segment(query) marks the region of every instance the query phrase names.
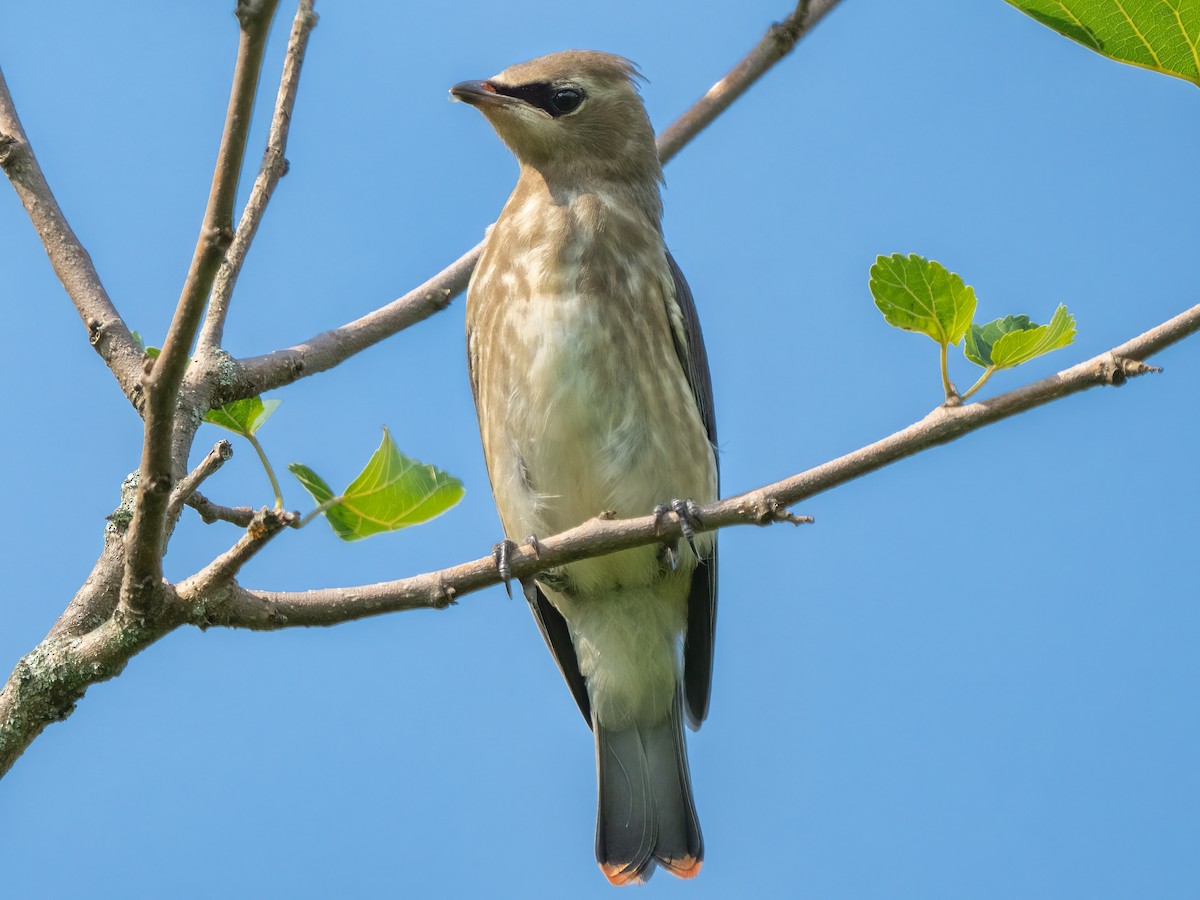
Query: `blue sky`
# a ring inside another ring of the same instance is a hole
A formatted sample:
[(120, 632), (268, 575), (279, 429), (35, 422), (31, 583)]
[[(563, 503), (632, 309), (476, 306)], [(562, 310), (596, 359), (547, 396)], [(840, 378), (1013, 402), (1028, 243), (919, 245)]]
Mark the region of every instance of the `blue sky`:
[[(1167, 372), (1044, 407), (801, 504), (816, 526), (725, 530), (713, 713), (689, 747), (708, 860), (695, 883), (657, 877), (645, 891), (691, 897), (950, 898), (1194, 898), (1200, 891), (1194, 851), (1200, 830), (1200, 607), (1195, 575), (1200, 344), (1194, 338), (1155, 359)], [(934, 344), (885, 326), (866, 289), (875, 255), (910, 251), (938, 259), (976, 287), (983, 318), (1023, 312), (1044, 321), (1061, 301), (1078, 317), (1077, 345), (991, 381), (987, 394), (1063, 369), (1198, 302), (1200, 92), (1185, 83), (1109, 62), (1051, 33), (1001, 2), (847, 0), (795, 51), (667, 168), (667, 240), (695, 290), (713, 368), (725, 493), (753, 488), (859, 447), (921, 417), (941, 399)], [(0, 831), (6, 892), (19, 897), (606, 896), (611, 890), (593, 864), (594, 782), (591, 742), (524, 606), (493, 588), (447, 612), (411, 612), (324, 630), (264, 634), (180, 631), (143, 653), (118, 680), (92, 689), (68, 723), (50, 727), (0, 785)], [(235, 356), (268, 352), (360, 315), (418, 284), (479, 239), (513, 186), (516, 165), (476, 111), (446, 102), (448, 86), (549, 51), (580, 46), (619, 52), (641, 64), (650, 116), (661, 129), (718, 79), (789, 6), (776, 0), (719, 4), (614, 2), (571, 7), (524, 0), (418, 4), (324, 4), (305, 67), (283, 180), (242, 276), (226, 336)], [(45, 172), (127, 321), (153, 342), (164, 334), (195, 242), (225, 106), (236, 40), (233, 15), (207, 4), (5, 5), (0, 61)], [(123, 477), (137, 465), (140, 425), (93, 352), (13, 193), (0, 189), (0, 259), (9, 325), (1, 362), (10, 390), (0, 663), (6, 671), (44, 635), (92, 565)], [(465, 480), (465, 502), (429, 526), (343, 546), (321, 523), (282, 536), (243, 573), (247, 586), (292, 589), (392, 579), (482, 556), (498, 536), (465, 373), (461, 302), (334, 371), (275, 393), (285, 403), (260, 436), (278, 465), (300, 459), (337, 484), (351, 479), (388, 424), (402, 449)], [(233, 542), (233, 530), (186, 519), (165, 562), (169, 577), (185, 577)], [(247, 446), (206, 488), (221, 503), (268, 503), (270, 489)], [(257, 165), (291, 12), (285, 4), (270, 47), (248, 170)], [(288, 482), (288, 505), (307, 509), (299, 484)], [(197, 454), (220, 436), (206, 427)]]

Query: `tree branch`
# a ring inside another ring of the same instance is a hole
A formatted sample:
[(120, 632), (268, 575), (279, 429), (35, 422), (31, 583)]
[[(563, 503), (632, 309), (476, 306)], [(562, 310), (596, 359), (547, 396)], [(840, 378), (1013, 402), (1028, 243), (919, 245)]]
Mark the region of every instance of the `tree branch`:
[(278, 0), (238, 0), (237, 13), (241, 29), (232, 89), (212, 184), (198, 242), (180, 298), (160, 354), (143, 383), (146, 394), (144, 433), (138, 497), (127, 540), (126, 571), (122, 587), (122, 608), (139, 618), (148, 613), (161, 589), (167, 505), (176, 467), (173, 440), (179, 391), (207, 297), (232, 236), (232, 213), (266, 41)]
[(194, 492), (186, 503), (197, 511), (205, 523), (211, 524), (217, 521), (225, 521), (243, 527), (248, 527), (256, 512), (253, 508), (244, 506), (232, 507), (224, 506), (214, 503), (199, 492)]
[(213, 401), (223, 403), (256, 395), (332, 368), (373, 345), (447, 308), (454, 297), (465, 289), (484, 246), (481, 242), (441, 272), (407, 294), (360, 318), (286, 349), (236, 362), (238, 373), (228, 394), (221, 394)]
[(231, 297), (236, 281), (276, 185), (289, 168), (285, 153), (301, 69), (310, 33), (317, 23), (318, 17), (313, 11), (314, 0), (300, 0), (291, 30), (273, 116), (261, 167), (234, 236), (214, 281), (204, 325), (197, 343), (197, 355), (204, 355), (220, 346)]
[(17, 193), (39, 236), (55, 272), (88, 330), (90, 343), (111, 370), (123, 392), (139, 411), (142, 405), (142, 352), (107, 294), (89, 255), (72, 230), (48, 185), (21, 124), (2, 72), (0, 72), (0, 164)]
[[(1123, 384), (1128, 378), (1158, 370), (1141, 361), (1200, 330), (1199, 305), (1130, 341), (1050, 377), (971, 405), (941, 405), (921, 420), (873, 444), (790, 478), (701, 507), (698, 530), (706, 531), (734, 525), (765, 524), (787, 520), (787, 507), (927, 449), (949, 442), (985, 426), (1052, 401), (1098, 386)], [(208, 596), (189, 595), (190, 609), (182, 613), (194, 624), (269, 630), (295, 626), (326, 626), (379, 614), (419, 608), (445, 609), (460, 596), (501, 582), (493, 559), (489, 556), (436, 572), (373, 585), (297, 592), (252, 591), (233, 584)], [(561, 534), (539, 540), (536, 549), (525, 544), (512, 554), (511, 575), (518, 580), (554, 566), (680, 536), (678, 523), (659, 523), (654, 515), (622, 520), (595, 518)]]
[[(459, 596), (500, 582), (491, 556), (437, 572), (374, 585), (299, 592), (247, 591), (231, 580), (239, 567), (285, 525), (286, 513), (246, 535), (228, 552), (176, 590), (167, 587), (163, 614), (148, 624), (112, 618), (81, 636), (59, 626), (18, 664), (0, 694), (0, 777), (49, 723), (65, 718), (90, 685), (116, 676), (130, 658), (184, 622), (207, 628), (214, 625), (266, 630), (297, 626), (325, 626), (379, 614), (419, 608), (446, 608)], [(1141, 361), (1200, 330), (1200, 304), (1132, 340), (1062, 372), (985, 401), (963, 406), (945, 405), (898, 433), (826, 464), (775, 483), (701, 508), (700, 531), (738, 524), (764, 524), (785, 519), (788, 506), (911, 455), (948, 442), (984, 426), (1066, 396), (1102, 385), (1121, 385), (1127, 378), (1157, 370)], [(513, 554), (512, 575), (521, 579), (549, 567), (681, 535), (677, 523), (658, 523), (652, 515), (628, 520), (594, 519), (559, 535), (538, 541), (538, 548), (522, 547)], [(97, 571), (80, 592), (96, 592)], [(264, 509), (262, 515), (275, 517), (278, 511)], [(122, 544), (115, 540), (111, 548), (118, 553)]]
[(176, 591), (180, 601), (186, 604), (196, 598), (223, 587), (232, 581), (244, 565), (276, 535), (284, 528), (296, 524), (299, 517), (295, 513), (280, 509), (263, 507), (254, 515), (245, 532), (233, 547), (215, 559), (201, 571), (180, 583)]
[(192, 499), (201, 484), (233, 456), (233, 448), (229, 441), (222, 439), (214, 446), (197, 467), (177, 483), (170, 495), (166, 514), (168, 531), (172, 530), (184, 505)]
[(725, 110), (777, 62), (792, 51), (797, 44), (840, 0), (799, 0), (794, 10), (786, 19), (771, 26), (757, 45), (723, 78), (686, 112), (658, 136), (657, 143), (660, 159), (666, 164), (693, 138)]
[(19, 661), (0, 693), (0, 777), (8, 771), (28, 746), (48, 725), (65, 719), (72, 713), (77, 702), (91, 685), (118, 676), (131, 657), (177, 626), (179, 622), (146, 624), (121, 623), (111, 617), (94, 630), (79, 636), (51, 635)]
[[(483, 247), (481, 242), (432, 278), (400, 298), (360, 318), (291, 347), (237, 362), (238, 375), (213, 402), (223, 403), (260, 394), (329, 369), (381, 341), (447, 308), (454, 297), (465, 290)], [(801, 0), (789, 17), (771, 27), (755, 48), (699, 101), (658, 137), (659, 157), (666, 162), (784, 56), (788, 54), (803, 35), (837, 4), (838, 0)]]

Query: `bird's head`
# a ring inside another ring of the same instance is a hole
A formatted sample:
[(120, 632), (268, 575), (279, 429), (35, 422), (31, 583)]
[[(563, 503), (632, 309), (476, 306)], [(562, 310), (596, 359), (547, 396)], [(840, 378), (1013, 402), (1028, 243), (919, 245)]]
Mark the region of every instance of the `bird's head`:
[(576, 182), (590, 178), (625, 180), (643, 184), (657, 182), (661, 175), (652, 128), (636, 85), (637, 71), (630, 61), (608, 53), (575, 50), (556, 53), (514, 65), (487, 80), (462, 82), (451, 88), (450, 95), (479, 109), (522, 164), (541, 171), (547, 180)]

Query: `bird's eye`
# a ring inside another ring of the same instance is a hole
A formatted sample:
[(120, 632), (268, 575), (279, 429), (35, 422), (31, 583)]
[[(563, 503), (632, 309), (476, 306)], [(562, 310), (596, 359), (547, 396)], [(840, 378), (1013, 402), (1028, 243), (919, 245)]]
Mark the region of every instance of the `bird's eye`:
[(553, 93), (550, 104), (552, 115), (561, 115), (571, 112), (580, 106), (584, 98), (582, 91), (574, 88), (562, 88)]

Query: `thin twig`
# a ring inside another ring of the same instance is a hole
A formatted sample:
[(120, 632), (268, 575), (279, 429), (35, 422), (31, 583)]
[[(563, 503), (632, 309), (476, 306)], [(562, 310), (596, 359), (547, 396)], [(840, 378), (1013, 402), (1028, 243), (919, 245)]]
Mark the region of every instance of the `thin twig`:
[(88, 330), (90, 343), (112, 372), (125, 395), (140, 410), (142, 403), (142, 352), (107, 294), (90, 257), (71, 228), (48, 185), (21, 124), (2, 72), (0, 72), (0, 164), (20, 198), (39, 236), (55, 272)]
[(126, 571), (122, 588), (122, 606), (136, 617), (145, 616), (161, 589), (167, 503), (174, 475), (173, 440), (177, 399), (206, 300), (232, 234), (232, 213), (267, 36), (278, 0), (239, 0), (237, 12), (241, 30), (231, 94), (209, 198), (200, 234), (183, 290), (161, 351), (143, 383), (146, 394), (144, 436), (137, 503), (127, 537)]
[[(448, 307), (453, 298), (465, 289), (483, 248), (482, 242), (416, 289), (363, 317), (279, 351), (238, 361), (239, 378), (215, 399), (221, 403), (256, 395), (332, 368), (352, 356)], [(714, 87), (658, 137), (659, 156), (665, 163), (786, 54), (840, 0), (803, 0), (785, 20), (772, 26), (752, 51)]]
[(301, 378), (330, 369), (354, 355), (448, 307), (453, 298), (465, 289), (482, 250), (481, 242), (431, 279), (398, 299), (358, 319), (289, 348), (238, 362), (239, 373), (229, 394), (220, 393), (213, 401), (220, 404), (255, 395), (289, 384)]
[(219, 556), (199, 572), (179, 584), (176, 589), (180, 600), (186, 603), (190, 598), (201, 596), (225, 586), (236, 576), (243, 566), (277, 534), (285, 528), (295, 524), (298, 518), (295, 513), (281, 509), (264, 507), (255, 513), (245, 532), (229, 550)]
[(172, 530), (184, 505), (190, 500), (202, 483), (233, 456), (233, 448), (228, 440), (219, 440), (201, 462), (186, 476), (177, 483), (170, 495), (166, 513), (168, 531)]
[(187, 505), (195, 509), (205, 523), (211, 524), (217, 521), (225, 521), (244, 528), (249, 526), (257, 510), (244, 506), (232, 507), (224, 506), (214, 503), (199, 492), (195, 492), (187, 501)]
[(657, 143), (660, 159), (665, 163), (675, 156), (684, 146), (735, 101), (767, 71), (794, 48), (798, 41), (805, 36), (840, 0), (800, 0), (791, 14), (784, 20), (771, 26), (760, 41), (749, 54), (685, 113), (658, 136)]
[[(790, 478), (700, 508), (698, 530), (711, 530), (727, 526), (795, 520), (785, 511), (794, 504), (917, 453), (954, 440), (977, 429), (1060, 398), (1098, 386), (1123, 384), (1128, 378), (1156, 370), (1142, 361), (1200, 329), (1200, 304), (1128, 342), (1054, 375), (987, 400), (963, 406), (940, 406), (918, 422), (878, 442)], [(208, 597), (189, 591), (190, 612), (182, 613), (198, 623), (257, 629), (275, 629), (292, 626), (325, 626), (378, 614), (418, 608), (444, 608), (466, 594), (501, 582), (491, 555), (447, 569), (405, 579), (364, 586), (296, 592), (250, 591), (235, 584)], [(537, 549), (524, 545), (511, 555), (511, 575), (519, 579), (563, 564), (661, 540), (664, 526), (654, 514), (622, 521), (596, 518), (556, 536), (539, 539)], [(678, 525), (668, 526), (667, 537), (679, 536)]]
[(198, 339), (197, 354), (204, 355), (220, 345), (231, 298), (236, 281), (276, 185), (289, 168), (285, 153), (301, 69), (310, 33), (319, 19), (313, 11), (314, 0), (300, 0), (291, 30), (273, 116), (261, 167), (234, 236), (215, 279), (203, 328)]

